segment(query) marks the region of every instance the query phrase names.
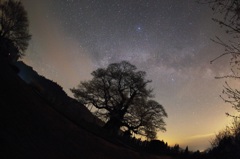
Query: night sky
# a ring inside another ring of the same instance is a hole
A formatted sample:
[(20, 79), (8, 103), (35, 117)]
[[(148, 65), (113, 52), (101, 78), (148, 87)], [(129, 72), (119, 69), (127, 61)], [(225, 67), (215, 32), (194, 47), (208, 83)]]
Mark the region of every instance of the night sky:
[(179, 144), (183, 148), (188, 145), (190, 150), (203, 150), (210, 146), (209, 142), (219, 130), (224, 128), (230, 119), (226, 117), (225, 112), (233, 112), (231, 106), (225, 104), (219, 96), (223, 88), (224, 80), (217, 80), (213, 77), (228, 74), (229, 68), (226, 61), (220, 60), (210, 65), (210, 61), (222, 52), (223, 48), (212, 42), (210, 38), (217, 36), (225, 38), (223, 30), (215, 23), (211, 19), (214, 15), (207, 5), (201, 5), (192, 0), (80, 0), (21, 0), (28, 13), (30, 24), (30, 31), (33, 36), (25, 56), (23, 60), (40, 74), (58, 83), (71, 96), (73, 96), (69, 89), (78, 85), (80, 81), (91, 79), (90, 73), (94, 70), (100, 67), (105, 67), (111, 63), (126, 60), (135, 65), (140, 70), (147, 71), (147, 78), (153, 81), (149, 86), (154, 88), (155, 100), (162, 104), (165, 108), (169, 116), (166, 120), (167, 126), (167, 132), (163, 133), (159, 132), (158, 139), (168, 142), (169, 145)]

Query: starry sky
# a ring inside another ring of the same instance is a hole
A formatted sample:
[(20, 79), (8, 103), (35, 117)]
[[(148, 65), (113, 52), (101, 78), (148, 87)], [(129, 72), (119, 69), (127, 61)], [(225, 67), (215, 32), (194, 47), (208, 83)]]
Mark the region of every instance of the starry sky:
[(224, 80), (217, 80), (213, 77), (223, 75), (228, 73), (229, 69), (228, 63), (221, 59), (212, 64), (209, 63), (224, 50), (221, 47), (211, 41), (216, 35), (223, 38), (227, 38), (222, 29), (215, 23), (211, 19), (214, 15), (207, 5), (201, 5), (192, 0), (104, 0), (21, 0), (28, 13), (32, 38), (29, 46), (23, 61), (32, 67), (40, 74), (56, 82), (63, 87), (69, 96), (73, 96), (69, 89), (77, 86), (80, 81), (92, 79), (90, 73), (94, 70), (100, 67), (105, 67), (111, 63), (126, 60), (135, 65), (140, 70), (147, 71), (147, 78), (152, 80), (150, 87), (154, 88), (155, 100), (162, 104), (165, 108), (169, 116), (166, 120), (167, 126), (167, 132), (163, 133), (158, 133), (158, 139), (166, 141), (171, 145), (178, 144), (184, 148), (188, 145), (190, 150), (203, 150), (209, 147), (211, 139), (213, 139), (215, 134), (229, 123), (230, 119), (226, 117), (225, 112), (230, 112), (234, 113), (231, 106), (225, 104), (219, 96), (220, 95), (224, 84)]

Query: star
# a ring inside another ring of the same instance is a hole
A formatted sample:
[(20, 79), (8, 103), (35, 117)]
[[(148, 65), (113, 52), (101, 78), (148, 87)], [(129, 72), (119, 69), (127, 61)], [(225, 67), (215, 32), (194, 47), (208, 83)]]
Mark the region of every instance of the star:
[(141, 26), (137, 26), (136, 29), (137, 32), (141, 32), (142, 31), (142, 27)]

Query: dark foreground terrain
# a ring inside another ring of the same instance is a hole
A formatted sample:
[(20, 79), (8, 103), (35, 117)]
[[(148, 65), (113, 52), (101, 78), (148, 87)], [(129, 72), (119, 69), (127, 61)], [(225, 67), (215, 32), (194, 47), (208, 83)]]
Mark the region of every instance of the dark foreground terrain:
[(143, 154), (126, 148), (115, 145), (79, 127), (57, 112), (43, 100), (25, 83), (19, 78), (13, 68), (11, 67), (5, 62), (0, 59), (0, 139), (0, 159), (29, 158), (43, 158), (48, 159), (61, 158), (72, 159), (70, 158), (95, 159), (166, 159), (171, 157), (167, 157), (151, 156), (147, 154)]

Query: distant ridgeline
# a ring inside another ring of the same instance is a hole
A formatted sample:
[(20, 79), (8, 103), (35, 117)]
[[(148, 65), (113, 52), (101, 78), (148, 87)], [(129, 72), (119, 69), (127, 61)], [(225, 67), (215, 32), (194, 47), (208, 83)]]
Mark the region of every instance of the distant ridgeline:
[(70, 97), (66, 94), (61, 86), (54, 82), (40, 75), (31, 67), (27, 65), (21, 61), (19, 61), (14, 64), (18, 67), (19, 71), (18, 75), (28, 84), (32, 87), (35, 93), (37, 94), (47, 102), (49, 103), (49, 105), (59, 112), (67, 117), (77, 123), (81, 123), (82, 121), (83, 120), (90, 123), (94, 123), (98, 125), (102, 125), (103, 123), (90, 112), (84, 105), (80, 103), (76, 100)]

